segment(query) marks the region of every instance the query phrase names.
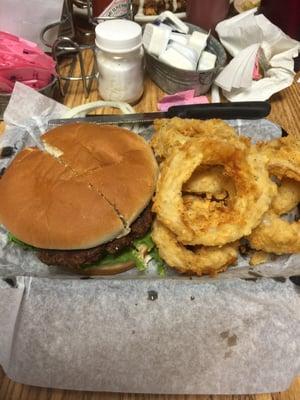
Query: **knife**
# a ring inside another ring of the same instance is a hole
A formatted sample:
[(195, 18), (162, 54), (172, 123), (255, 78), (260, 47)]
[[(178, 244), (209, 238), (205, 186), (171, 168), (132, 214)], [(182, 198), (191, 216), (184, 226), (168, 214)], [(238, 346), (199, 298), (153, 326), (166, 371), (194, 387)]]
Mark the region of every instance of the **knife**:
[(53, 119), (48, 122), (48, 126), (85, 122), (100, 124), (120, 124), (143, 123), (150, 123), (157, 119), (178, 117), (182, 118), (205, 119), (217, 118), (224, 119), (258, 119), (266, 117), (270, 113), (271, 107), (268, 102), (260, 101), (262, 102), (245, 102), (223, 103), (218, 103), (177, 106), (170, 107), (167, 112), (158, 112), (131, 114), (112, 114), (92, 115), (84, 117), (80, 117), (64, 119)]

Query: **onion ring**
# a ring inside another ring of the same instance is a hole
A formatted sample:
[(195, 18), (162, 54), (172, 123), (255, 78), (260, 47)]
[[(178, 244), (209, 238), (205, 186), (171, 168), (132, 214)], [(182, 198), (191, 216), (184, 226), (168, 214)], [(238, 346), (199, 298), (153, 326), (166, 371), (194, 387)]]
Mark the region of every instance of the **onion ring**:
[(194, 213), (197, 218), (203, 218), (208, 221), (212, 213), (217, 212), (226, 212), (227, 206), (224, 201), (213, 201), (207, 198), (202, 198), (198, 196), (194, 195), (183, 195), (183, 201), (185, 209), (188, 209), (190, 213)]
[(280, 255), (300, 252), (300, 222), (291, 222), (281, 219), (281, 215), (285, 214), (295, 208), (299, 202), (300, 196), (300, 142), (292, 137), (289, 136), (265, 143), (258, 144), (259, 150), (269, 158), (268, 165), (269, 170), (272, 175), (281, 180), (281, 185), (278, 190), (278, 195), (273, 199), (270, 211), (266, 213), (261, 223), (251, 234), (248, 239), (252, 248), (263, 251)]
[[(158, 219), (175, 234), (180, 242), (191, 245), (221, 246), (230, 242), (234, 242), (243, 236), (248, 235), (261, 221), (263, 215), (269, 208), (272, 198), (276, 192), (276, 185), (270, 180), (266, 167), (265, 160), (247, 140), (240, 139), (230, 140), (203, 137), (189, 141), (180, 147), (163, 163), (155, 197), (153, 209), (157, 214)], [(231, 200), (227, 212), (214, 212), (207, 218), (202, 218), (198, 215), (185, 208), (181, 194), (183, 184), (189, 179), (196, 168), (201, 164), (210, 165), (223, 165), (226, 175), (234, 179), (236, 190), (236, 196)]]
[(236, 263), (238, 254), (238, 243), (229, 244), (222, 247), (200, 247), (194, 252), (186, 248), (178, 241), (173, 233), (160, 222), (156, 220), (153, 226), (152, 237), (158, 248), (160, 256), (166, 261), (169, 266), (175, 268), (183, 273), (193, 273), (200, 276), (205, 274), (214, 275), (227, 269), (227, 267)]
[(262, 250), (269, 253), (279, 254), (277, 255), (296, 253), (300, 252), (300, 222), (290, 222), (283, 220), (272, 211), (266, 213), (262, 222), (252, 233), (248, 238), (250, 243), (251, 247), (257, 250)]
[(263, 251), (280, 255), (300, 252), (300, 222), (291, 222), (281, 219), (282, 215), (287, 213), (292, 210), (298, 205), (300, 198), (300, 183), (287, 178), (283, 178), (277, 194), (273, 200), (271, 208), (265, 215), (261, 223), (251, 234), (248, 239), (252, 248)]
[(207, 198), (211, 199), (213, 197), (218, 200), (224, 199), (229, 196), (235, 196), (235, 188), (233, 180), (229, 177), (224, 174), (224, 167), (216, 165), (218, 166), (207, 167), (198, 167), (194, 172), (191, 177), (183, 186), (182, 191), (186, 193), (190, 193), (205, 194)]
[(257, 147), (260, 152), (268, 157), (268, 166), (270, 174), (275, 176), (280, 179), (284, 177), (300, 181), (300, 141), (295, 138), (296, 137), (288, 136), (282, 138), (260, 143), (257, 144)]
[(294, 180), (287, 178), (283, 178), (278, 188), (278, 194), (274, 198), (271, 205), (271, 209), (275, 214), (280, 215), (285, 214), (294, 209), (300, 202), (300, 183)]
[(271, 260), (271, 254), (263, 251), (254, 251), (254, 252), (250, 257), (249, 264), (250, 266), (254, 266), (265, 263)]
[(208, 136), (210, 137), (215, 136), (226, 139), (230, 139), (238, 137), (234, 129), (223, 121), (219, 119), (204, 120), (182, 119), (176, 117), (171, 119), (159, 119), (154, 121), (154, 129), (155, 131), (150, 143), (156, 156), (164, 159), (168, 157), (173, 151), (177, 147), (182, 145), (192, 138)]

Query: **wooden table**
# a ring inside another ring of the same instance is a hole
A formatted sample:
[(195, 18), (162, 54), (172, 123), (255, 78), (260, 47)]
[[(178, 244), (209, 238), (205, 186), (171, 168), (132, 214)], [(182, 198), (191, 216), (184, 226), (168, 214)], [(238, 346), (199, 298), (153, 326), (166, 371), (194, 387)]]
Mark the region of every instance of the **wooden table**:
[[(103, 400), (191, 400), (300, 400), (300, 377), (296, 379), (287, 392), (275, 394), (268, 394), (241, 396), (195, 396), (139, 395), (104, 393), (96, 393), (80, 392), (59, 390), (38, 388), (20, 384), (14, 382), (9, 379), (0, 368), (0, 400)], [(291, 135), (300, 136), (300, 83), (296, 83), (300, 76), (300, 72), (296, 77), (293, 85), (272, 97), (272, 112), (268, 118), (280, 125)], [(83, 95), (81, 83), (77, 82), (69, 86), (64, 102), (67, 106), (72, 107), (99, 99), (96, 82), (93, 83), (90, 95), (87, 99)], [(139, 103), (135, 105), (136, 111), (156, 111), (157, 101), (163, 97), (164, 93), (148, 79), (146, 79), (145, 92)], [(91, 70), (92, 61), (91, 57), (86, 54), (86, 62)], [(76, 65), (74, 74), (78, 73), (78, 68)], [(112, 110), (100, 110), (103, 112), (112, 112)], [(0, 133), (3, 128), (3, 124), (0, 124)], [(66, 69), (71, 68), (68, 65)]]

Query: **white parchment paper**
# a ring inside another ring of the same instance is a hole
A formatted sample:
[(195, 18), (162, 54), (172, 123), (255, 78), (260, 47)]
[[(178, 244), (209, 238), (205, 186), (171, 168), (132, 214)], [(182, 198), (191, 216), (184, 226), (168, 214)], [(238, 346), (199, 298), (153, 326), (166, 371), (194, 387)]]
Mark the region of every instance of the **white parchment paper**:
[[(8, 242), (6, 230), (2, 227), (0, 231), (0, 363), (10, 378), (25, 384), (66, 389), (125, 392), (185, 394), (236, 394), (280, 391), (288, 388), (294, 377), (300, 373), (300, 289), (286, 277), (299, 274), (299, 255), (280, 257), (274, 262), (249, 269), (248, 260), (241, 257), (238, 265), (215, 278), (185, 278), (170, 270), (165, 278), (158, 278), (153, 264), (145, 274), (132, 270), (116, 277), (88, 279), (72, 275), (67, 271), (42, 264), (32, 251), (26, 251)], [(5, 115), (8, 127), (1, 139), (0, 145), (11, 145), (17, 152), (24, 146), (35, 143), (45, 128), (45, 120), (65, 114), (65, 108), (49, 99), (40, 98), (23, 87), (18, 88)], [(282, 135), (280, 128), (265, 120), (255, 121), (231, 121), (239, 132), (256, 138), (269, 138)], [(12, 159), (2, 159), (1, 167), (5, 168)], [(151, 128), (144, 131), (144, 137), (151, 137)]]
[[(7, 125), (7, 129), (0, 139), (0, 147), (11, 146), (15, 149), (14, 155), (9, 158), (0, 159), (0, 170), (8, 166), (17, 152), (26, 146), (36, 145), (41, 146), (39, 138), (48, 128), (47, 124), (49, 119), (59, 117), (66, 113), (68, 108), (24, 85), (17, 83), (10, 102), (4, 114), (4, 119)], [(59, 274), (71, 274), (68, 270), (48, 266), (40, 262), (33, 251), (25, 251), (14, 244), (8, 243), (7, 232), (5, 228), (0, 226), (0, 276), (15, 276), (19, 275), (38, 276), (53, 276)], [(253, 269), (249, 268), (248, 258), (240, 257), (238, 265), (219, 275), (217, 279), (223, 279), (235, 277), (260, 276), (283, 276), (287, 277), (300, 273), (300, 255), (277, 257), (276, 261), (258, 266)], [(235, 127), (238, 133), (251, 137), (254, 142), (258, 140), (267, 140), (281, 136), (281, 128), (268, 120), (233, 120), (228, 122)], [(131, 277), (153, 278), (156, 274), (155, 266), (142, 274), (135, 269), (122, 274)], [(152, 126), (143, 131), (139, 128), (139, 133), (149, 141), (153, 132)], [(174, 270), (168, 269), (167, 276), (178, 276)]]
[[(206, 282), (184, 278), (180, 280), (95, 279), (87, 280), (19, 277), (14, 288), (0, 290), (0, 361), (9, 377), (23, 383), (40, 386), (80, 390), (183, 394), (245, 394), (277, 391), (287, 389), (296, 375), (300, 373), (300, 305), (299, 290), (290, 281), (278, 282), (271, 279), (259, 279), (255, 282), (238, 279), (219, 281), (212, 279)], [(16, 314), (14, 334), (4, 327), (14, 325), (12, 319)], [(5, 347), (12, 339), (12, 347)]]

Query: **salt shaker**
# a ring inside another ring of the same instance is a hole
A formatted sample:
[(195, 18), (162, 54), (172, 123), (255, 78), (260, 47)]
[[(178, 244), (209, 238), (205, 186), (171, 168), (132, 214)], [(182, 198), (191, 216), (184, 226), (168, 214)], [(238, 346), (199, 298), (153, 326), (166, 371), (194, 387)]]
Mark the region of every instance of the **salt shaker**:
[(134, 103), (142, 96), (144, 87), (144, 67), (143, 58), (144, 54), (142, 44), (142, 28), (136, 23), (131, 21), (120, 19), (105, 21), (96, 26), (96, 53), (98, 69), (99, 73), (98, 78), (98, 87), (100, 95), (104, 100), (119, 101), (130, 103)]

